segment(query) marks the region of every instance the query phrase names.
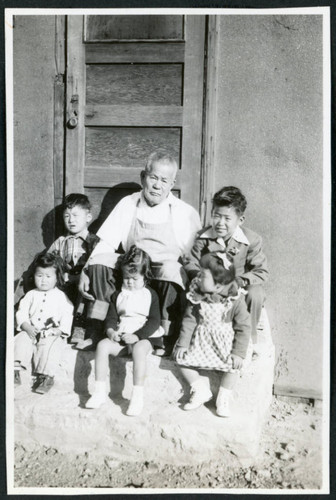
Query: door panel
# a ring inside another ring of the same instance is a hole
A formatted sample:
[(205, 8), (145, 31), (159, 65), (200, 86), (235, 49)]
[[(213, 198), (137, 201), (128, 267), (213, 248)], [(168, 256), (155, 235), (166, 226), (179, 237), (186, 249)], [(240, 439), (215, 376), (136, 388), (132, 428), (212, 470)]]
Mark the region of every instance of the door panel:
[(164, 148), (168, 143), (171, 149), (180, 164), (180, 157), (181, 129), (177, 127), (105, 127), (87, 127), (86, 132), (86, 143), (85, 158), (86, 168), (91, 167), (114, 167), (128, 169), (134, 167), (142, 169), (150, 152), (157, 147)]
[[(179, 169), (175, 193), (199, 210), (200, 194), (204, 44), (204, 16), (89, 16), (85, 19), (81, 16), (68, 16), (67, 79), (66, 180), (66, 192), (78, 191), (91, 193), (95, 204), (101, 204), (111, 189), (115, 194), (119, 188), (125, 195), (138, 187), (140, 174), (150, 153), (157, 148), (165, 149), (173, 153), (178, 161)], [(105, 42), (118, 38), (118, 42)]]
[(182, 84), (183, 68), (182, 64), (131, 64), (87, 65), (86, 74), (86, 104), (109, 104), (113, 105), (126, 104), (155, 105), (174, 105), (181, 106), (182, 102)]
[(145, 40), (164, 39), (183, 40), (183, 16), (141, 15), (98, 16), (96, 15), (88, 15), (85, 20), (85, 42), (124, 40)]

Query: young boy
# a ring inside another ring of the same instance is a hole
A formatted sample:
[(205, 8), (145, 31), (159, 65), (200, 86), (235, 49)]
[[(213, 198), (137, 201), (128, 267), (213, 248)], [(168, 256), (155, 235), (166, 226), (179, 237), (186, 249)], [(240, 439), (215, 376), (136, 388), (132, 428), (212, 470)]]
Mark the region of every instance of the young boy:
[(63, 260), (65, 273), (64, 279), (65, 283), (64, 291), (73, 303), (76, 305), (78, 298), (78, 288), (79, 276), (91, 253), (100, 239), (95, 235), (89, 232), (88, 226), (92, 219), (91, 206), (89, 199), (86, 195), (78, 193), (71, 193), (65, 197), (63, 205), (63, 218), (65, 227), (68, 235), (59, 237), (51, 246), (48, 250), (48, 253), (53, 253), (60, 256)]
[(210, 252), (216, 252), (225, 259), (225, 253), (231, 256), (235, 270), (237, 285), (247, 290), (246, 301), (251, 317), (252, 337), (254, 352), (258, 353), (257, 342), (257, 326), (265, 298), (264, 285), (268, 278), (267, 260), (262, 250), (262, 238), (250, 229), (241, 227), (245, 219), (244, 213), (247, 205), (246, 198), (238, 188), (230, 186), (221, 188), (214, 196), (211, 215), (212, 219), (212, 225), (202, 229), (197, 236), (190, 254), (186, 260), (185, 269), (190, 280), (199, 273), (200, 267), (199, 263), (202, 256)]
[(88, 226), (92, 219), (90, 199), (85, 195), (80, 193), (71, 193), (65, 197), (63, 204), (63, 218), (65, 227), (68, 235), (59, 237), (51, 246), (47, 252), (58, 255), (63, 259), (65, 271), (63, 290), (75, 306), (74, 331), (71, 338), (71, 343), (75, 343), (83, 339), (84, 333), (82, 328), (83, 324), (84, 315), (82, 315), (84, 306), (81, 296), (78, 291), (78, 286), (80, 274), (91, 253), (99, 241), (98, 236), (89, 232)]

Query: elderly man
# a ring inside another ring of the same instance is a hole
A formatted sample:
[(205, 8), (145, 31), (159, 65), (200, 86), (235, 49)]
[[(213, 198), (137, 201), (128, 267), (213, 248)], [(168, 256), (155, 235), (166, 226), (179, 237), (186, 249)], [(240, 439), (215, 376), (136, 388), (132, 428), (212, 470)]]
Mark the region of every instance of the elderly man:
[(193, 207), (173, 196), (171, 192), (175, 182), (178, 167), (174, 158), (162, 151), (156, 151), (149, 156), (145, 170), (141, 172), (142, 191), (121, 199), (99, 230), (97, 234), (101, 240), (94, 250), (80, 278), (79, 289), (83, 296), (90, 301), (88, 309), (88, 324), (87, 335), (91, 337), (77, 344), (77, 348), (84, 349), (95, 344), (107, 312), (111, 296), (115, 289), (113, 271), (117, 256), (116, 252), (120, 244), (125, 252), (134, 244), (148, 253), (152, 260), (152, 279), (150, 285), (158, 294), (160, 302), (162, 325), (164, 329), (166, 350), (168, 354), (175, 342), (181, 317), (186, 277), (180, 261), (190, 250), (197, 232), (201, 227), (199, 215)]

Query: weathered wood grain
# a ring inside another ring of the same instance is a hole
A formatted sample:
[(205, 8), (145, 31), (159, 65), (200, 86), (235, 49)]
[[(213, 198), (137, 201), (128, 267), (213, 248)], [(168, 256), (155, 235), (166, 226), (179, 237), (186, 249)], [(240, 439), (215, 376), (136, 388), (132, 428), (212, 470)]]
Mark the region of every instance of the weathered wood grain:
[(86, 104), (132, 104), (130, 103), (145, 105), (182, 105), (182, 64), (122, 64), (100, 65), (87, 65), (86, 80)]
[(143, 170), (149, 154), (154, 150), (158, 148), (164, 148), (170, 151), (176, 158), (178, 162), (180, 155), (181, 131), (177, 128), (153, 128), (149, 127), (137, 128), (116, 127), (106, 128), (90, 128), (86, 128), (85, 162), (87, 166), (95, 166), (122, 167), (126, 169), (135, 167)]
[(99, 15), (87, 15), (85, 25), (85, 41), (127, 40), (178, 39), (183, 39), (183, 16), (171, 15)]

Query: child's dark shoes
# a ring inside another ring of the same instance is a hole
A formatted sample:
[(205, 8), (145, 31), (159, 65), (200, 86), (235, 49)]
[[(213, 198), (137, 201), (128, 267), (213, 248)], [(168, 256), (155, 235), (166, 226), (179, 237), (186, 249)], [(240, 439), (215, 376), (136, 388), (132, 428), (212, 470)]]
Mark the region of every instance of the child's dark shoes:
[(35, 383), (33, 387), (33, 391), (36, 393), (41, 394), (46, 394), (51, 388), (54, 384), (54, 377), (53, 377), (46, 375), (40, 375)]
[(16, 369), (14, 371), (14, 386), (17, 386), (21, 385), (21, 381), (20, 370)]

